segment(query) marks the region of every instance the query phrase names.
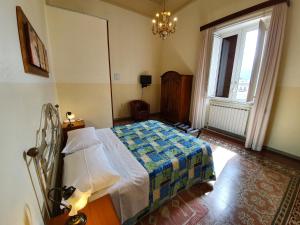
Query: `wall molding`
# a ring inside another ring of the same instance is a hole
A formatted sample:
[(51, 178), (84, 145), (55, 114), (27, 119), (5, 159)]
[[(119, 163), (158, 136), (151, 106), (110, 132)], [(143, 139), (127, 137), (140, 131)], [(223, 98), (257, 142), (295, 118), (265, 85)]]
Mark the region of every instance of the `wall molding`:
[(263, 150), (272, 152), (277, 153), (279, 154), (287, 157), (290, 158), (300, 161), (300, 157), (289, 153), (285, 152), (281, 150), (276, 149), (271, 147), (265, 146), (263, 146)]

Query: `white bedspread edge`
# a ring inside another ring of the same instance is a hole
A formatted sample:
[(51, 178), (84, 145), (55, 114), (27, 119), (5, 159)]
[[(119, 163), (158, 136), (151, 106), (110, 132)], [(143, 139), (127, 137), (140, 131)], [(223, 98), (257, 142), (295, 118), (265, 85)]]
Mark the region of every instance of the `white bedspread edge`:
[(136, 159), (130, 152), (127, 148), (112, 131), (112, 130), (108, 128), (98, 129), (96, 131), (98, 137), (105, 147), (104, 149), (107, 157), (112, 167), (121, 175), (121, 180), (117, 183), (106, 190), (93, 193), (89, 201), (97, 199), (106, 194), (110, 194), (116, 211), (118, 215), (121, 222), (123, 223), (127, 220), (135, 216), (139, 212), (149, 206), (149, 175), (145, 169)]

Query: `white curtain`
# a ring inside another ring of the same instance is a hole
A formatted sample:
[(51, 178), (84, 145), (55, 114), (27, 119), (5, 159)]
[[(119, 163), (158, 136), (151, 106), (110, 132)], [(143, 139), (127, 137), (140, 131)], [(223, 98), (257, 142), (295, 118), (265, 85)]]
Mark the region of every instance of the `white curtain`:
[(272, 106), (277, 79), (283, 43), (285, 28), (286, 24), (287, 10), (287, 4), (283, 3), (275, 6), (272, 11), (272, 15), (266, 45), (259, 77), (258, 85), (255, 99), (254, 103), (249, 120), (249, 127), (248, 125), (245, 147), (248, 148), (259, 151), (262, 149)]
[(203, 128), (205, 124), (205, 114), (207, 102), (207, 93), (209, 73), (210, 63), (211, 57), (211, 53), (213, 38), (213, 28), (209, 28), (202, 32), (203, 38), (203, 43), (200, 52), (200, 57), (197, 71), (194, 77), (193, 98), (191, 114), (192, 128)]

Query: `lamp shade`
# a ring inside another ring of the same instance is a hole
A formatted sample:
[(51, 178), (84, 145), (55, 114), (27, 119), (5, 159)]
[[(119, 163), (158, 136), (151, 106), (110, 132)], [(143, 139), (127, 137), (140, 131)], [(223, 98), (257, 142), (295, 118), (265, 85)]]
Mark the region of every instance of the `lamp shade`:
[(67, 119), (71, 120), (75, 118), (75, 114), (74, 114), (71, 112), (67, 112), (66, 115)]
[(69, 216), (73, 216), (77, 215), (77, 212), (85, 207), (91, 194), (91, 190), (90, 190), (86, 192), (81, 192), (80, 190), (76, 189), (72, 196), (66, 200), (67, 203), (72, 206), (70, 212), (69, 211)]

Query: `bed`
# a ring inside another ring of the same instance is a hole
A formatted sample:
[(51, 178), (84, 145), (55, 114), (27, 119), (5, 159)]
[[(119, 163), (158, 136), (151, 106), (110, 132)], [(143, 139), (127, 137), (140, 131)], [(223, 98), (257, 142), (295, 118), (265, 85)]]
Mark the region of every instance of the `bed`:
[(125, 178), (109, 189), (92, 195), (91, 201), (105, 194), (109, 193), (112, 197), (117, 212), (123, 224), (133, 224), (142, 216), (156, 209), (166, 201), (175, 196), (178, 192), (187, 188), (196, 183), (215, 180), (215, 176), (211, 149), (208, 143), (192, 136), (181, 132), (173, 128), (158, 121), (151, 120), (143, 122), (122, 126), (118, 126), (111, 129), (101, 129), (97, 130), (97, 134), (100, 140), (104, 143), (106, 154), (113, 166)]
[[(89, 201), (92, 201), (106, 194), (110, 194), (112, 198), (114, 206), (122, 224), (135, 224), (139, 218), (156, 209), (179, 192), (187, 188), (196, 183), (215, 180), (214, 168), (211, 149), (208, 143), (192, 136), (181, 132), (173, 128), (158, 121), (150, 120), (148, 121), (110, 128), (100, 129), (95, 130), (95, 134), (112, 169), (119, 175), (120, 179), (112, 185), (104, 189), (94, 189)], [(61, 155), (60, 139), (61, 134), (60, 130), (59, 123), (53, 123), (49, 118), (55, 117), (55, 121), (59, 121), (58, 116), (57, 109), (48, 104), (42, 108), (46, 111), (42, 112), (44, 128), (39, 128), (44, 134), (41, 139), (41, 143), (48, 143), (37, 146), (32, 155), (32, 151), (28, 151), (27, 155), (33, 158), (33, 160), (39, 173), (40, 184), (44, 194), (46, 204), (45, 205), (50, 216), (55, 216), (54, 210), (60, 205), (51, 205), (45, 196), (50, 189), (58, 185), (72, 185), (80, 189), (84, 183), (82, 179), (88, 179), (81, 171), (88, 170), (86, 174), (98, 174), (95, 170), (98, 164), (97, 157), (90, 157), (93, 162), (89, 163), (87, 155), (82, 156), (87, 164), (86, 168), (80, 167), (77, 162), (71, 167), (67, 160), (68, 156), (65, 157), (62, 164)], [(48, 170), (41, 168), (41, 165), (47, 165)], [(77, 152), (84, 155), (86, 150)], [(44, 133), (46, 127), (49, 131)]]

